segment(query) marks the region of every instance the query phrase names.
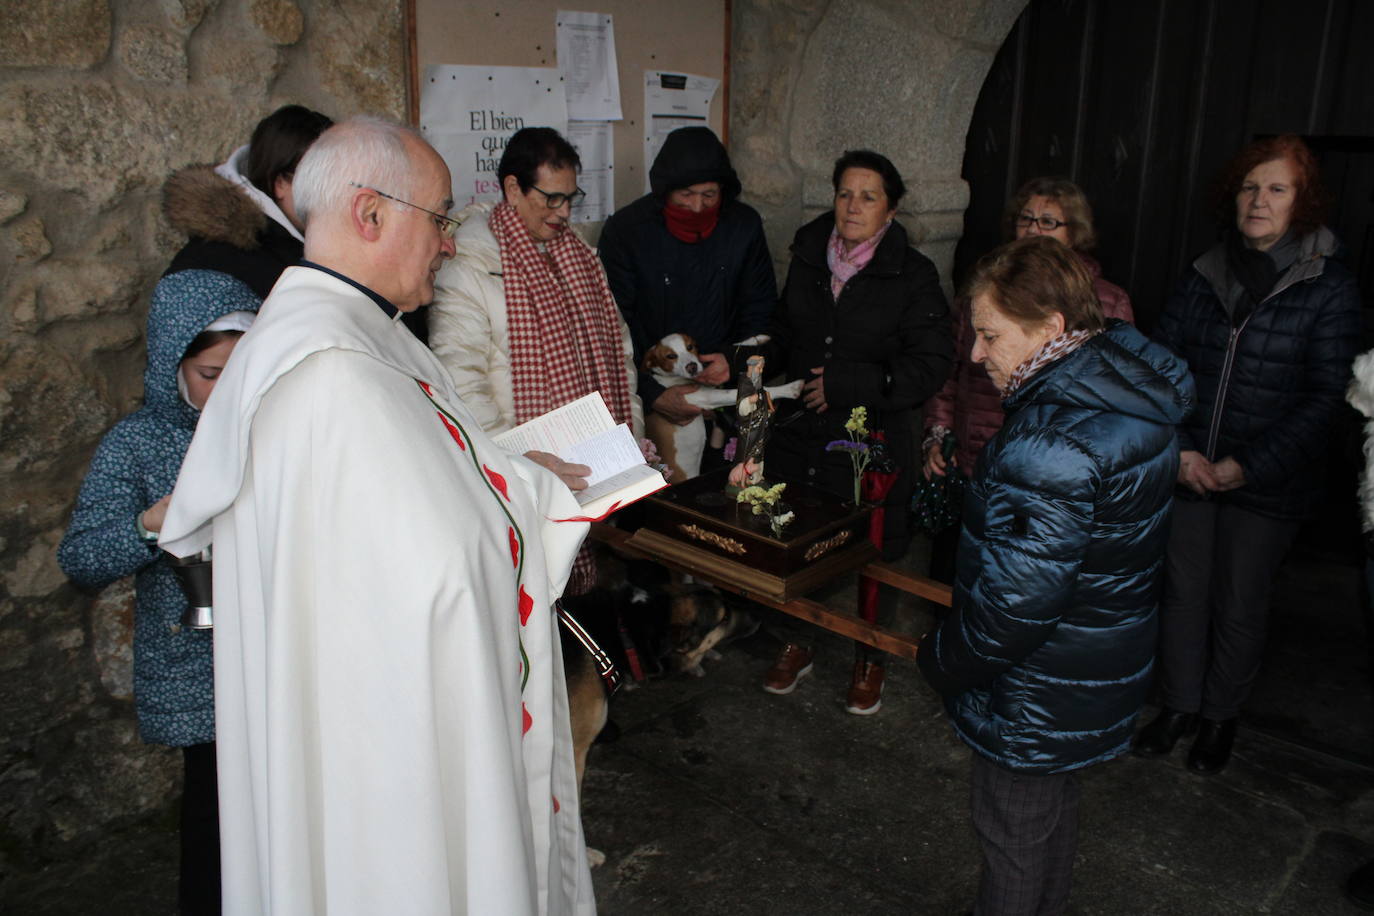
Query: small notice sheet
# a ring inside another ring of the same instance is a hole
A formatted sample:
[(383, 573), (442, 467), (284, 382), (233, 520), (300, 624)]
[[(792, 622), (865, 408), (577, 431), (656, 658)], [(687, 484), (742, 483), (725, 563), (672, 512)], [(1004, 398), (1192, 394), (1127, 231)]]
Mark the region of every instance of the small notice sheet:
[(637, 442), (626, 424), (616, 424), (598, 391), (493, 437), (494, 442), (509, 453), (520, 454), (533, 450), (553, 453), (566, 462), (588, 465), (591, 469), (587, 488), (574, 494), (589, 520), (600, 520), (615, 511), (666, 486), (666, 482), (659, 471), (647, 465)]
[(616, 52), (612, 17), (603, 13), (559, 10), (556, 15), (556, 44), (558, 68), (563, 78), (568, 108), (568, 118), (575, 120), (600, 120), (613, 121), (622, 119)]

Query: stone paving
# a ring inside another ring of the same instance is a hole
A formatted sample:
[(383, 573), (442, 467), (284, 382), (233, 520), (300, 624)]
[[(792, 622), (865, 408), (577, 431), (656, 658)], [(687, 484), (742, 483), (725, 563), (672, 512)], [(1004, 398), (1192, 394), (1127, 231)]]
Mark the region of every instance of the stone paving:
[[(961, 914), (970, 907), (979, 855), (967, 818), (968, 752), (953, 736), (934, 697), (909, 661), (891, 663), (882, 712), (866, 719), (845, 714), (842, 700), (852, 660), (852, 644), (779, 616), (768, 616), (760, 633), (726, 648), (701, 679), (680, 676), (657, 679), (617, 697), (612, 713), (622, 735), (592, 750), (585, 787), (585, 821), (589, 842), (608, 856), (594, 876), (600, 911), (609, 914)], [(1183, 768), (1184, 746), (1165, 762), (1123, 758), (1087, 771), (1071, 914), (1334, 914), (1359, 912), (1341, 893), (1344, 875), (1374, 854), (1374, 778), (1366, 624), (1346, 569), (1324, 567), (1284, 572), (1281, 594), (1301, 596), (1316, 578), (1322, 581), (1322, 627), (1302, 626), (1276, 600), (1275, 645), (1257, 699), (1265, 701), (1241, 730), (1232, 764), (1219, 777), (1198, 777)], [(171, 914), (174, 910), (175, 827), (170, 818), (116, 833), (80, 863), (56, 865), (37, 875), (12, 876), (0, 884), (0, 912), (7, 914)], [(787, 634), (812, 636), (818, 649), (814, 673), (790, 697), (771, 696), (758, 688), (762, 673)], [(1323, 656), (1303, 639), (1337, 640)], [(844, 584), (827, 597), (839, 606), (853, 590)], [(930, 618), (917, 610), (907, 625), (923, 631)]]

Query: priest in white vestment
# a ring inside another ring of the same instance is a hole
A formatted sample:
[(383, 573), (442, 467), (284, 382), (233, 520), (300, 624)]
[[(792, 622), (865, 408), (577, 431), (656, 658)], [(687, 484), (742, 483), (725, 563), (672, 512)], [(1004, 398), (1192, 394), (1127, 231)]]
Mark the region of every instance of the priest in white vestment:
[(549, 469), (496, 448), (462, 405), (444, 368), (397, 318), (432, 299), (434, 275), (452, 251), (450, 172), (417, 133), (376, 119), (358, 118), (329, 129), (303, 158), (293, 179), (294, 208), (305, 220), (305, 262), (284, 272), (222, 375), (199, 423), (162, 531), (161, 546), (183, 557), (213, 544), (215, 679), (225, 913), (234, 914), (584, 914), (594, 910), (573, 770), (565, 687), (552, 604), (563, 586), (587, 525), (552, 521), (580, 514), (567, 485), (586, 469), (538, 456)]

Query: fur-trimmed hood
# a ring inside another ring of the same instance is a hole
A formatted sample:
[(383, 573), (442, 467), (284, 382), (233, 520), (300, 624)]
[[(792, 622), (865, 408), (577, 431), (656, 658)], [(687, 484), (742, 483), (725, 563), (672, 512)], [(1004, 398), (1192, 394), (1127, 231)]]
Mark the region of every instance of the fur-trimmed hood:
[(164, 214), (172, 225), (189, 236), (227, 243), (244, 250), (259, 248), (259, 235), (267, 225), (268, 217), (261, 208), (232, 182), (217, 174), (212, 164), (187, 166), (173, 174), (164, 185), (162, 204)]

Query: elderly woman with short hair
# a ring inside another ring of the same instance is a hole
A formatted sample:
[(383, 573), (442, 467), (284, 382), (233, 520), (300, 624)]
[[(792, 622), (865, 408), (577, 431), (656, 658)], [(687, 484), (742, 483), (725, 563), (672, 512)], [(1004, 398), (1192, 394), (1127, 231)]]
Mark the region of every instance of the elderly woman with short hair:
[(1168, 551), (1165, 598), (1161, 617), (1160, 676), (1163, 710), (1138, 736), (1136, 753), (1149, 757), (1167, 755), (1185, 734), (1199, 732), (1188, 753), (1188, 768), (1205, 775), (1219, 772), (1229, 761), (1239, 715), (1262, 661), (1270, 585), (1304, 518), (1320, 504), (1329, 426), (1343, 394), (1360, 341), (1361, 307), (1355, 276), (1334, 257), (1340, 244), (1322, 222), (1323, 194), (1316, 160), (1301, 139), (1288, 135), (1251, 143), (1230, 162), (1222, 183), (1223, 239), (1192, 263), (1165, 307), (1155, 336), (1185, 359), (1198, 383), (1198, 409), (1179, 429), (1181, 452), (1176, 520)]
[(972, 820), (985, 856), (975, 913), (1058, 914), (1066, 908), (1077, 834), (1077, 770), (1126, 752), (1149, 685), (1155, 642), (1158, 583), (1179, 456), (1175, 428), (1192, 407), (1192, 381), (1182, 361), (1120, 320), (1104, 321), (1089, 271), (1068, 247), (1040, 237), (1004, 245), (979, 262), (968, 288), (975, 339), (971, 353), (1003, 395), (1007, 420), (985, 446), (968, 489), (951, 612), (921, 644), (917, 663), (930, 684), (942, 694), (957, 736), (973, 749)]

